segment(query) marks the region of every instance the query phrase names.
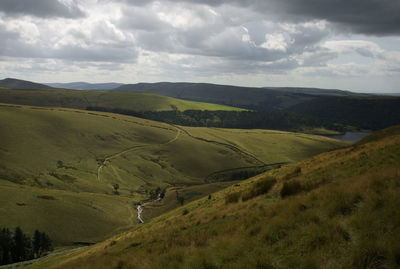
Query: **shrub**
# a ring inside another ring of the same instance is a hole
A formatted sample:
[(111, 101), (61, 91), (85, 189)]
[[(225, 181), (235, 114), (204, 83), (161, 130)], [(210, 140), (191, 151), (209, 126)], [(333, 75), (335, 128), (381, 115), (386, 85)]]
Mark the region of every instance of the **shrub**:
[(239, 200), (241, 196), (241, 192), (232, 192), (234, 193), (229, 193), (225, 198), (225, 200), (226, 204), (231, 203), (237, 203)]
[(300, 183), (300, 182), (293, 180), (291, 181), (285, 182), (281, 190), (281, 194), (282, 198), (286, 197), (287, 196), (294, 195), (302, 191), (302, 187)]
[(242, 199), (244, 201), (246, 201), (253, 198), (266, 193), (275, 185), (276, 181), (276, 179), (272, 177), (267, 177), (263, 179), (256, 182), (252, 188), (244, 193), (243, 192)]
[(298, 167), (298, 166), (294, 168), (293, 171), (292, 171), (285, 175), (283, 179), (288, 180), (294, 177), (296, 177), (300, 175), (302, 171), (301, 172), (301, 167)]
[(56, 200), (56, 198), (52, 196), (46, 195), (38, 195), (37, 198), (48, 200)]

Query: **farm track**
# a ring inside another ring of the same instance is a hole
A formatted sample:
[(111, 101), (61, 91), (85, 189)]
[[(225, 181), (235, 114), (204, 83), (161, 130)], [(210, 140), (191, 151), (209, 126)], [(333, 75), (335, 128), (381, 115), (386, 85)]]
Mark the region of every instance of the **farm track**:
[(164, 143), (157, 144), (141, 145), (134, 146), (117, 153), (107, 156), (105, 158), (100, 165), (97, 170), (97, 178), (100, 182), (101, 180), (101, 172), (103, 168), (106, 164), (108, 162), (112, 159), (120, 156), (129, 152), (133, 151), (137, 149), (145, 148), (155, 146), (166, 145), (172, 143), (178, 139), (181, 133), (181, 130), (177, 128), (176, 129), (176, 136), (172, 139)]
[(255, 160), (261, 164), (259, 165), (268, 165), (265, 163), (254, 155), (254, 154), (247, 152), (240, 148), (231, 144), (221, 142), (213, 140), (205, 139), (206, 138), (197, 137), (191, 134), (190, 132), (183, 128), (182, 127), (171, 124), (170, 125), (180, 130), (192, 138), (197, 140), (205, 142), (223, 146), (228, 148), (231, 150), (243, 155), (251, 158)]

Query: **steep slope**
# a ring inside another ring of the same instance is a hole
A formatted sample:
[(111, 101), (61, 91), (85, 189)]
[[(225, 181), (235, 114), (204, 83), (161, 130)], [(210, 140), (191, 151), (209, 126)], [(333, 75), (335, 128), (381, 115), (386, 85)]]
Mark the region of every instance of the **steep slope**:
[[(150, 194), (158, 187), (162, 189), (177, 187), (183, 188), (206, 183), (206, 178), (209, 174), (223, 170), (245, 167), (259, 166), (268, 161), (261, 149), (273, 140), (279, 141), (278, 136), (260, 133), (254, 143), (258, 147), (257, 151), (245, 144), (236, 145), (234, 132), (225, 142), (214, 139), (202, 139), (201, 130), (196, 131), (196, 138), (182, 127), (114, 114), (62, 108), (50, 108), (0, 104), (0, 214), (6, 218), (0, 218), (0, 227), (9, 227), (22, 226), (24, 230), (32, 233), (35, 229), (45, 230), (58, 245), (63, 245), (78, 241), (97, 241), (114, 232), (119, 228), (136, 224), (136, 212), (134, 204), (149, 199)], [(299, 156), (301, 142), (309, 140), (292, 133), (280, 133), (292, 143), (292, 149), (274, 153), (276, 161), (298, 160), (316, 153), (344, 145), (344, 143), (327, 138), (320, 137)], [(186, 200), (199, 195), (189, 194)], [(159, 215), (162, 211), (158, 211), (151, 216)], [(117, 193), (113, 187), (118, 184)], [(225, 186), (212, 186), (219, 189)]]
[(36, 83), (28, 81), (10, 78), (5, 78), (7, 79), (0, 80), (0, 87), (6, 88), (21, 89), (39, 90), (42, 89), (50, 89), (54, 87), (37, 83)]
[(400, 264), (400, 216), (398, 212), (400, 205), (400, 126), (375, 134), (373, 138), (346, 148), (324, 153), (298, 163), (282, 167), (245, 181), (212, 195), (211, 199), (203, 198), (159, 217), (148, 223), (94, 246), (34, 264), (31, 268), (233, 268), (398, 268)]

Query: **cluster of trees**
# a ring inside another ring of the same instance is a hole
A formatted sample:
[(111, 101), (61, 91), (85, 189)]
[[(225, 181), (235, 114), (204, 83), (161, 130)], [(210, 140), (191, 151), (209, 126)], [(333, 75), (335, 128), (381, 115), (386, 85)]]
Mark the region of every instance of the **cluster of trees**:
[(2, 228), (0, 231), (0, 265), (3, 265), (27, 260), (39, 257), (52, 250), (52, 244), (51, 240), (48, 235), (43, 232), (36, 230), (32, 238), (25, 234), (20, 227), (16, 227), (13, 233), (7, 228)]
[(150, 190), (149, 195), (150, 195), (150, 199), (153, 200), (158, 199), (158, 198), (162, 199), (166, 196), (165, 195), (166, 190), (164, 189), (160, 189), (162, 188), (158, 187), (154, 190)]
[(261, 129), (270, 129), (296, 131), (305, 128), (324, 127), (328, 129), (342, 132), (347, 130), (351, 127), (359, 129), (370, 130), (379, 130), (394, 125), (400, 124), (400, 98), (396, 97), (382, 97), (378, 96), (358, 97), (348, 97), (329, 96), (325, 97), (321, 97), (300, 103), (284, 110), (273, 109), (261, 111), (210, 111), (192, 110), (180, 111), (176, 110), (170, 111), (136, 111), (121, 109), (115, 109), (100, 107), (87, 107), (88, 110), (105, 111), (134, 116), (159, 121), (186, 126), (231, 128), (250, 129), (258, 128)]
[(290, 108), (291, 112), (318, 117), (322, 122), (331, 124), (334, 123), (338, 123), (347, 126), (352, 126), (360, 129), (373, 130), (377, 130), (400, 124), (400, 98), (396, 97), (368, 96), (370, 97), (339, 97), (330, 96), (313, 99), (307, 102), (301, 103)]
[(183, 196), (179, 196), (181, 195), (179, 193), (177, 189), (176, 192), (176, 198), (178, 202), (182, 205), (184, 205), (185, 200)]

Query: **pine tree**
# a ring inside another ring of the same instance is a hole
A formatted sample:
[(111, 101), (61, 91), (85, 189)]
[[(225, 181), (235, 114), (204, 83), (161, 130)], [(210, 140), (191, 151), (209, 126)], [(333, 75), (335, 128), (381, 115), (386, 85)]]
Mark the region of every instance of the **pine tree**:
[(33, 238), (33, 252), (35, 257), (40, 257), (41, 255), (41, 247), (42, 243), (41, 240), (42, 236), (40, 232), (37, 230), (35, 230)]
[(14, 243), (12, 250), (12, 254), (13, 262), (17, 262), (22, 261), (24, 260), (25, 252), (25, 244), (24, 235), (20, 227), (16, 227), (14, 233), (13, 239)]
[(9, 229), (3, 228), (0, 232), (0, 265), (4, 265), (7, 264), (12, 263), (12, 260), (11, 251), (13, 247), (13, 239), (11, 233)]
[(49, 251), (50, 251), (54, 248), (52, 248), (52, 244), (51, 240), (49, 236), (43, 232), (42, 234), (41, 232), (41, 249), (42, 253)]

